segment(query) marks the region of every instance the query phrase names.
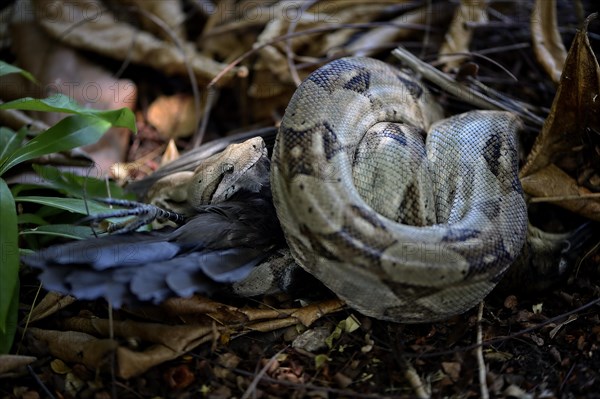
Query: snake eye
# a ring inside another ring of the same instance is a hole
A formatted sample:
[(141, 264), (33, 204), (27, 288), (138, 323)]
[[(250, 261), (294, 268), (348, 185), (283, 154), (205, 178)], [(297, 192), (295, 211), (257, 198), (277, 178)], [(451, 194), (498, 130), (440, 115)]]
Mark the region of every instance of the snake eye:
[(231, 164), (224, 164), (223, 167), (223, 173), (230, 174), (228, 173), (233, 173), (234, 169), (234, 166)]

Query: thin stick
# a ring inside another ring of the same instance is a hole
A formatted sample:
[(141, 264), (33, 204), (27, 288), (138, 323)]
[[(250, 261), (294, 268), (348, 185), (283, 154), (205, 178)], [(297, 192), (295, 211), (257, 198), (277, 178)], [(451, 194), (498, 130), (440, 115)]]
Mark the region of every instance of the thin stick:
[(244, 393), (241, 399), (248, 399), (256, 390), (258, 384), (277, 359), (277, 357), (287, 349), (287, 346), (275, 354), (269, 360), (256, 375)]
[(477, 334), (476, 341), (478, 345), (476, 349), (476, 355), (478, 366), (478, 370), (480, 386), (481, 396), (482, 399), (489, 399), (489, 391), (487, 386), (486, 377), (486, 367), (483, 355), (482, 336), (482, 318), (484, 306), (484, 302), (482, 300), (479, 307), (477, 317)]
[(416, 371), (412, 365), (402, 356), (401, 361), (404, 367), (404, 377), (406, 378), (413, 389), (416, 397), (420, 399), (426, 399), (430, 398), (430, 394), (428, 393), (424, 384)]
[(503, 110), (516, 113), (529, 122), (539, 126), (543, 125), (544, 120), (513, 101), (508, 99), (504, 101), (500, 102), (472, 89), (472, 88), (457, 82), (448, 75), (438, 70), (429, 64), (424, 62), (402, 47), (399, 47), (392, 51), (392, 54), (404, 63), (410, 68), (421, 75), (426, 79), (437, 85), (445, 91), (470, 104), (481, 109)]
[(549, 202), (570, 201), (577, 200), (596, 199), (600, 198), (600, 193), (588, 193), (590, 194), (576, 195), (556, 196), (531, 198), (529, 201), (530, 203)]

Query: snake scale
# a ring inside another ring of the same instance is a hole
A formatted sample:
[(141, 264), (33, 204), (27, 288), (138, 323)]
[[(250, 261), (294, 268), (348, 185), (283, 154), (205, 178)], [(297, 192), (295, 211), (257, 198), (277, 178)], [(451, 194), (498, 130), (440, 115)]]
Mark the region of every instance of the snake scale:
[(332, 62), (313, 72), (298, 88), (289, 104), (282, 121), (272, 157), (271, 183), (276, 210), (294, 259), (353, 308), (368, 316), (402, 322), (436, 321), (464, 312), (478, 303), (490, 292), (522, 249), (527, 229), (527, 210), (519, 180), (516, 135), (520, 123), (515, 115), (498, 111), (472, 111), (443, 120), (440, 108), (426, 88), (415, 78), (378, 60), (366, 58), (344, 58)]

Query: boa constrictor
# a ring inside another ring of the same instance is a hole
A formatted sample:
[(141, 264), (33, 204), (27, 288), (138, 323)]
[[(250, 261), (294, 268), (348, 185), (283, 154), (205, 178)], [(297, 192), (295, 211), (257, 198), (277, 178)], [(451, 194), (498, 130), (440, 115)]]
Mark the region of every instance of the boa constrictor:
[(271, 182), (275, 207), (294, 259), (351, 306), (362, 313), (377, 318), (405, 322), (435, 321), (466, 311), (486, 296), (520, 252), (527, 231), (527, 210), (519, 180), (516, 136), (520, 121), (510, 113), (495, 111), (474, 111), (446, 119), (431, 95), (415, 78), (380, 61), (366, 58), (344, 58), (332, 62), (312, 73), (299, 87), (288, 106), (281, 124), (272, 159)]

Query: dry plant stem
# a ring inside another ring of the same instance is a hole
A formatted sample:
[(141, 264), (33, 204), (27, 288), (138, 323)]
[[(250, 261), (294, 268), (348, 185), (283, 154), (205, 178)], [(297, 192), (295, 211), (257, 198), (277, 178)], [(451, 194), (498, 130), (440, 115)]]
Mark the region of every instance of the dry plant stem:
[(557, 21), (556, 4), (556, 0), (536, 0), (531, 16), (530, 28), (532, 32), (532, 42), (534, 52), (538, 61), (555, 84), (559, 84), (567, 55), (567, 51), (565, 48), (560, 35)]
[[(184, 44), (180, 39), (164, 21), (154, 15), (147, 12), (146, 10), (140, 9), (139, 11), (147, 18), (153, 22), (165, 32), (171, 39), (181, 53), (183, 57), (184, 62), (192, 90), (194, 99), (195, 121), (196, 121), (195, 126), (200, 126), (200, 93), (198, 87), (197, 80), (195, 75), (188, 55), (184, 49)], [(204, 118), (206, 119), (208, 115), (204, 114)], [(207, 104), (209, 103), (209, 99), (207, 97)], [(202, 138), (198, 134), (200, 141)], [(212, 90), (210, 90), (209, 95), (211, 94)], [(197, 137), (195, 137), (195, 142), (196, 141)]]
[[(293, 60), (294, 56), (291, 44), (291, 39), (285, 40), (285, 49), (288, 66), (291, 76), (296, 86), (298, 86), (301, 84), (301, 80), (299, 76), (297, 68)], [(291, 35), (296, 30), (298, 20), (295, 19), (290, 22), (287, 32), (287, 36)], [(300, 9), (300, 13), (303, 13), (307, 10), (314, 4), (319, 0), (311, 0), (304, 3)]]
[(418, 374), (412, 365), (403, 357), (402, 357), (400, 361), (404, 366), (404, 377), (406, 378), (413, 389), (416, 397), (420, 399), (426, 399), (430, 398), (430, 394), (427, 392), (426, 388)]
[(544, 123), (542, 119), (513, 102), (499, 102), (456, 81), (446, 74), (436, 69), (432, 66), (422, 61), (407, 50), (400, 46), (391, 52), (395, 56), (415, 72), (420, 74), (426, 79), (437, 85), (445, 91), (455, 96), (465, 102), (482, 109), (500, 110), (509, 111), (517, 114), (530, 123), (541, 126)]
[(482, 301), (479, 306), (477, 317), (477, 333), (476, 342), (478, 346), (476, 349), (476, 354), (478, 365), (479, 372), (478, 373), (480, 385), (481, 399), (489, 399), (489, 391), (487, 386), (486, 377), (486, 367), (483, 355), (482, 336), (482, 325), (481, 325), (484, 306), (484, 302)]
[[(209, 119), (211, 111), (218, 98), (218, 90), (214, 87), (209, 86), (207, 89), (207, 95), (204, 110), (200, 125), (193, 137), (192, 142), (192, 148), (198, 147), (202, 144), (203, 138), (207, 129)], [(196, 101), (196, 97), (194, 97), (195, 103)]]
[(37, 289), (33, 300), (29, 311), (27, 314), (25, 325), (22, 332), (21, 339), (18, 345), (16, 352), (16, 354), (19, 354), (21, 349), (21, 344), (26, 341), (25, 340), (25, 336), (29, 325), (32, 320), (32, 316), (34, 313), (35, 306), (39, 297), (40, 293), (42, 289), (42, 285), (40, 282)]
[(53, 399), (57, 399), (56, 398), (52, 393), (50, 389), (44, 384), (30, 365), (27, 365), (27, 368), (28, 372), (36, 383), (42, 390), (45, 394), (47, 398)]
[(421, 25), (408, 23), (398, 24), (382, 23), (372, 22), (370, 23), (341, 24), (304, 30), (287, 35), (280, 36), (256, 46), (246, 52), (230, 63), (214, 77), (208, 85), (208, 87), (213, 87), (224, 77), (230, 73), (238, 64), (259, 50), (285, 40), (304, 35), (316, 34), (343, 29), (370, 29), (375, 26), (386, 25), (392, 25), (409, 29), (422, 30), (425, 28)]
[[(0, 120), (3, 126), (6, 126), (14, 130), (17, 130), (24, 126), (29, 126), (31, 130), (39, 132), (46, 131), (49, 127), (46, 123), (33, 119), (27, 115), (23, 112), (18, 110), (0, 110)], [(0, 100), (0, 105), (4, 102)]]
[(589, 199), (600, 199), (600, 193), (588, 193), (590, 194), (578, 195), (557, 196), (549, 197), (540, 197), (532, 198), (528, 201), (531, 203), (554, 202), (567, 201), (571, 201)]

